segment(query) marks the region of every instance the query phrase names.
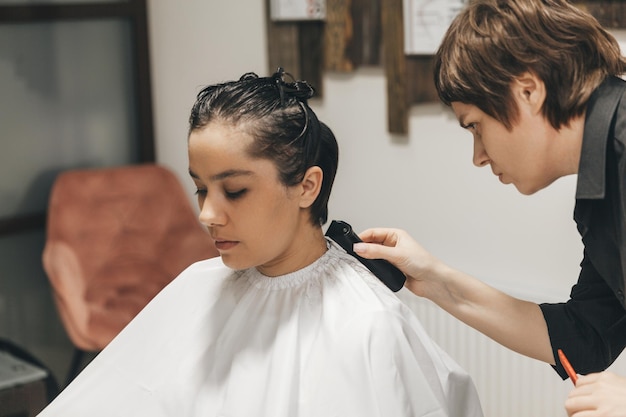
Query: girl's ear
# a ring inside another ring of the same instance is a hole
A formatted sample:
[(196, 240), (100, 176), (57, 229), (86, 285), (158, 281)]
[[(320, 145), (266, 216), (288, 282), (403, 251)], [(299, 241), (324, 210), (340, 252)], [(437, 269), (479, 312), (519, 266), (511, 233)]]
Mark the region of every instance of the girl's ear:
[(535, 74), (531, 72), (525, 72), (513, 80), (512, 91), (515, 98), (519, 106), (523, 105), (529, 108), (532, 113), (540, 113), (546, 98), (546, 91), (544, 82)]
[(307, 208), (311, 206), (319, 194), (321, 189), (323, 177), (323, 170), (318, 166), (313, 166), (306, 170), (303, 180), (300, 184), (301, 188), (300, 203), (300, 208)]

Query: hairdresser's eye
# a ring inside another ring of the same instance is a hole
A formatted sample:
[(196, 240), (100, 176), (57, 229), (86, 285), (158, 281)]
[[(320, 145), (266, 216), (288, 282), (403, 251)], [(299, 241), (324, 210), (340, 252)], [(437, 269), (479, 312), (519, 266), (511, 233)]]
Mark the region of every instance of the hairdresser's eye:
[(464, 126), (462, 126), (466, 129), (470, 130), (475, 131), (477, 124), (478, 123), (471, 122), (473, 123), (469, 123)]
[(227, 198), (231, 200), (235, 200), (243, 196), (247, 191), (248, 190), (244, 188), (236, 191), (231, 191), (225, 190), (225, 194)]

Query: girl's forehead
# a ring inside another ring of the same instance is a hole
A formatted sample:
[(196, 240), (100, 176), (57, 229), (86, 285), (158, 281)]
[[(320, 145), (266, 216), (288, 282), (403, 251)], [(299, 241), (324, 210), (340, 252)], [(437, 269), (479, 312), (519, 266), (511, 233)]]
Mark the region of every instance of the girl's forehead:
[(278, 171), (274, 163), (270, 160), (251, 156), (247, 150), (249, 145), (250, 138), (232, 137), (228, 133), (217, 130), (205, 129), (190, 134), (188, 147), (189, 151), (189, 170), (193, 177), (204, 180), (223, 180), (227, 178), (255, 178), (259, 179), (266, 178), (275, 179), (278, 175)]
[(228, 126), (220, 125), (210, 125), (202, 129), (191, 132), (188, 141), (188, 149), (190, 160), (195, 158), (216, 160), (225, 159), (236, 159), (244, 161), (252, 158), (249, 151), (253, 138), (246, 133)]
[(212, 122), (202, 128), (192, 131), (189, 136), (189, 141), (202, 142), (216, 146), (223, 145), (233, 147), (249, 145), (252, 141), (253, 137), (241, 128), (233, 125), (221, 122)]

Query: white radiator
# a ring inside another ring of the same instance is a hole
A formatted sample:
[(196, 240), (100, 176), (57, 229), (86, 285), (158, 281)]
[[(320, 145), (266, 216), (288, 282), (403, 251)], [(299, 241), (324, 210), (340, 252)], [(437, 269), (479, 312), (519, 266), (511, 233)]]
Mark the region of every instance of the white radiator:
[(402, 298), (418, 316), (425, 329), (438, 344), (472, 376), (480, 397), (485, 417), (563, 417), (567, 415), (564, 409), (564, 401), (573, 386), (569, 380), (563, 381), (549, 365), (517, 354), (505, 348), (449, 315), (431, 302), (417, 297), (404, 288), (400, 293)]

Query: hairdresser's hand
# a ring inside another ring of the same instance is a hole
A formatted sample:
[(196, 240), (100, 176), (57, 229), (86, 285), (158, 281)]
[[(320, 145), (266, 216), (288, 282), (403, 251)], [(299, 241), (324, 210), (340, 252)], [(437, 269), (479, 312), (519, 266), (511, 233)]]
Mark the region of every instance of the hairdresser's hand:
[(565, 403), (565, 407), (569, 417), (626, 417), (626, 378), (617, 375), (611, 372), (606, 371), (604, 372), (590, 374), (583, 376), (579, 376), (575, 387), (570, 393)]
[(407, 277), (406, 287), (416, 294), (427, 298), (428, 284), (432, 280), (436, 281), (437, 271), (443, 264), (428, 252), (405, 231), (400, 229), (380, 228), (372, 228), (362, 232), (358, 236), (366, 243), (358, 243), (354, 245), (354, 251), (364, 258), (373, 259), (386, 259), (400, 269)]

